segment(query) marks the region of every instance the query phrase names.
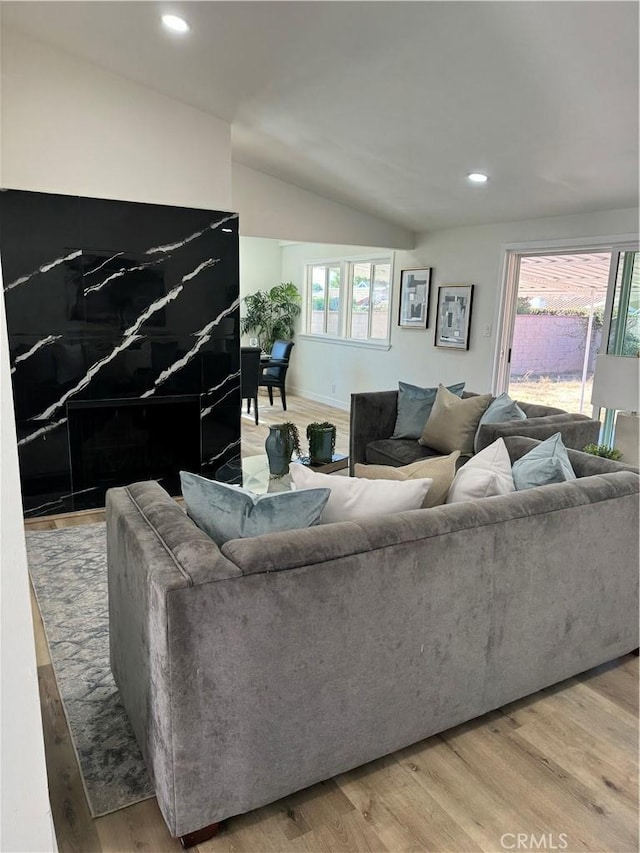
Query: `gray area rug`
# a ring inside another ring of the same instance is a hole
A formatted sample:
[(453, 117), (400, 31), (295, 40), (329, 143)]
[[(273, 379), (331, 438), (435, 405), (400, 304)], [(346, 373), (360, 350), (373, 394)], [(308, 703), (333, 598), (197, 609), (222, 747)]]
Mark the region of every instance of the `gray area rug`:
[(108, 611), (105, 523), (56, 530), (27, 532), (26, 537), (29, 568), (44, 624), (54, 671), (80, 768), (91, 814), (98, 817), (155, 795), (143, 760), (111, 674), (109, 658)]

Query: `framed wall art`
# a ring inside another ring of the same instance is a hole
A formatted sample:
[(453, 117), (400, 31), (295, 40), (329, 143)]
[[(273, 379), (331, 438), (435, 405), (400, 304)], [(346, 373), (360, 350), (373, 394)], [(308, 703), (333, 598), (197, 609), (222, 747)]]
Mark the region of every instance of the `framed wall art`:
[(431, 268), (409, 269), (401, 271), (400, 290), (400, 301), (398, 325), (403, 328), (425, 329), (428, 327)]
[(469, 335), (474, 285), (457, 286), (451, 285), (438, 287), (437, 320), (435, 338), (435, 346), (466, 350), (469, 348)]

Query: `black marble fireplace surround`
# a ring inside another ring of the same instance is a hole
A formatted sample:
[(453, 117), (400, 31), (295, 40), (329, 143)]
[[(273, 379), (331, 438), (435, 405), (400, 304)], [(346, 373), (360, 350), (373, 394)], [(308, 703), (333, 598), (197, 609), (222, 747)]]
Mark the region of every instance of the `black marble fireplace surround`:
[(210, 474), (240, 452), (238, 222), (234, 213), (10, 190), (0, 192), (0, 245), (25, 515), (29, 517), (103, 506), (106, 488), (148, 478), (159, 479), (171, 493), (179, 493), (178, 472), (181, 468)]

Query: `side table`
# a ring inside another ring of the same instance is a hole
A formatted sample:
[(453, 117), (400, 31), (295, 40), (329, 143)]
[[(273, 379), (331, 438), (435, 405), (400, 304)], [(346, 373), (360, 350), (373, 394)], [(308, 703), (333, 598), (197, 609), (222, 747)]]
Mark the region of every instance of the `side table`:
[(312, 465), (309, 456), (301, 457), (297, 460), (291, 460), (294, 462), (304, 465), (314, 471), (324, 473), (333, 473), (348, 468), (349, 464), (349, 455), (334, 453), (331, 462), (323, 463)]

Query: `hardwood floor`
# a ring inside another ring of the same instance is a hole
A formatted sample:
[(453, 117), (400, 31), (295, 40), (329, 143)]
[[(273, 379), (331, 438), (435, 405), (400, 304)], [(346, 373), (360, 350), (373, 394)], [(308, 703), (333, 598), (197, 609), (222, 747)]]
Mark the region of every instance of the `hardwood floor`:
[[(514, 850), (559, 850), (616, 853), (635, 853), (638, 848), (638, 657), (629, 655), (556, 686), (248, 814), (232, 818), (219, 836), (193, 849), (202, 853), (325, 853), (355, 851), (430, 851), (444, 853)], [(61, 853), (111, 853), (179, 851), (181, 845), (169, 835), (154, 798), (95, 820), (90, 817), (73, 748), (60, 701), (37, 604), (31, 596), (52, 811)], [(260, 399), (260, 424), (256, 427), (251, 416), (242, 416), (242, 445), (245, 456), (263, 452), (268, 424), (290, 419), (302, 429), (313, 420), (329, 420), (337, 425), (337, 448), (340, 453), (348, 450), (348, 413), (292, 397), (284, 414), (279, 404)], [(28, 521), (27, 529), (49, 529), (103, 520), (102, 510)]]
[(269, 433), (268, 426), (290, 420), (298, 427), (303, 453), (307, 451), (306, 432), (307, 423), (328, 421), (336, 425), (336, 452), (347, 454), (349, 441), (349, 412), (293, 395), (287, 395), (287, 411), (283, 411), (277, 391), (274, 395), (274, 405), (270, 407), (266, 393), (261, 393), (259, 399), (259, 425), (255, 425), (253, 413), (247, 415), (246, 404), (242, 415), (242, 452), (245, 456), (263, 453), (266, 439)]

